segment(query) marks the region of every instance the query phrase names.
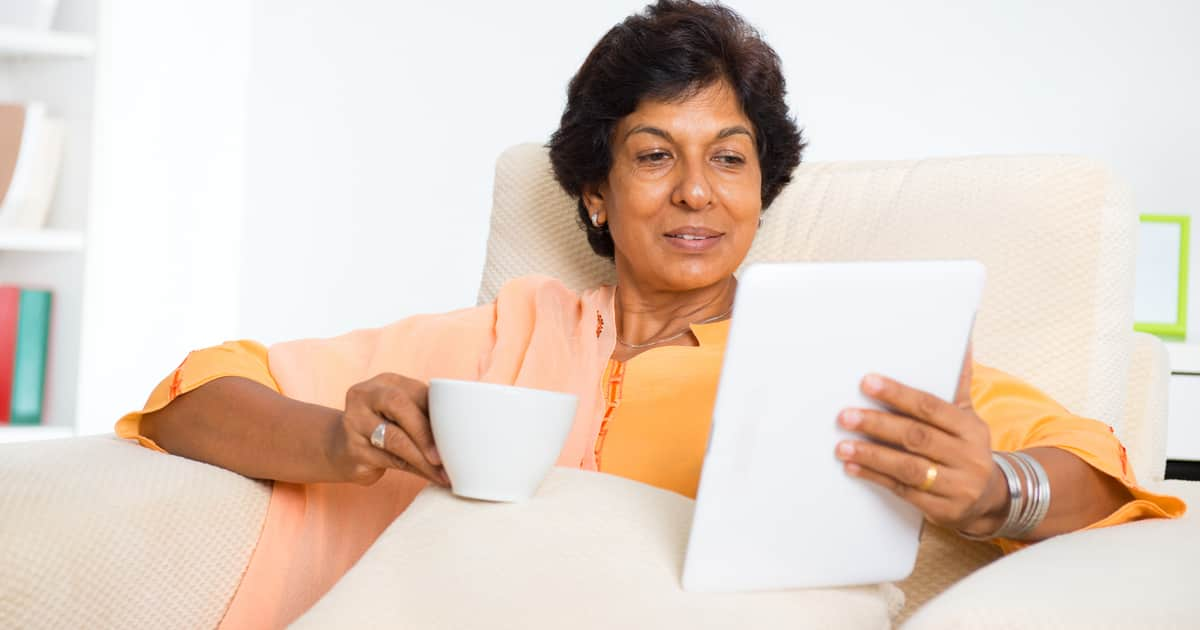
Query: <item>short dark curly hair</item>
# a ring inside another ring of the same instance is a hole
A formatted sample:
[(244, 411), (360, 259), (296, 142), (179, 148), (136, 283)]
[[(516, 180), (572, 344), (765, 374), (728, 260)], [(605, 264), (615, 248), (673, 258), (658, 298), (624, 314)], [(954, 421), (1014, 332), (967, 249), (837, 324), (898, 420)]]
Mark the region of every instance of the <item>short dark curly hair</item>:
[(687, 0), (661, 0), (613, 27), (599, 40), (569, 84), (567, 103), (558, 128), (547, 144), (555, 177), (566, 192), (577, 199), (578, 217), (593, 250), (600, 256), (614, 259), (614, 243), (606, 225), (597, 228), (590, 223), (582, 195), (584, 187), (605, 181), (612, 166), (612, 135), (619, 120), (632, 113), (643, 99), (682, 100), (723, 79), (732, 87), (742, 109), (753, 125), (762, 177), (762, 205), (765, 210), (789, 181), (806, 143), (784, 100), (786, 89), (779, 57), (757, 31), (732, 10), (719, 4), (703, 4)]

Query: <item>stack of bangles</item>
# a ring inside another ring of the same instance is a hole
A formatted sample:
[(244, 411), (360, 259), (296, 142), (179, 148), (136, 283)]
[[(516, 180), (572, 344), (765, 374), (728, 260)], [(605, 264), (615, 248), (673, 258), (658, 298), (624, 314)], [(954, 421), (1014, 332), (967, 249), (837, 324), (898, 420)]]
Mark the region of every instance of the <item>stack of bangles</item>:
[(1007, 483), (1009, 498), (1009, 506), (1007, 516), (998, 530), (985, 536), (979, 536), (958, 532), (962, 537), (974, 540), (987, 540), (995, 538), (1020, 539), (1026, 536), (1042, 522), (1049, 509), (1051, 497), (1049, 479), (1044, 469), (1036, 459), (1026, 453), (1018, 452), (993, 452), (992, 457), (1003, 473)]

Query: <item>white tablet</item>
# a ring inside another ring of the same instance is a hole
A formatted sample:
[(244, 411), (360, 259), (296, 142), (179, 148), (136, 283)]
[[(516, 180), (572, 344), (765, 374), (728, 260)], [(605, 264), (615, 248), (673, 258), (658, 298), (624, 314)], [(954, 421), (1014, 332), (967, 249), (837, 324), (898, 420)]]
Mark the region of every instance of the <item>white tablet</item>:
[(919, 262), (779, 263), (751, 265), (740, 277), (682, 578), (685, 591), (741, 591), (865, 584), (899, 580), (912, 573), (923, 514), (885, 489), (846, 474), (834, 453), (838, 440), (856, 435), (838, 427), (837, 414), (847, 406), (879, 407), (858, 390), (862, 377), (874, 371), (948, 400), (954, 396), (984, 282), (984, 267), (975, 261), (923, 261)]

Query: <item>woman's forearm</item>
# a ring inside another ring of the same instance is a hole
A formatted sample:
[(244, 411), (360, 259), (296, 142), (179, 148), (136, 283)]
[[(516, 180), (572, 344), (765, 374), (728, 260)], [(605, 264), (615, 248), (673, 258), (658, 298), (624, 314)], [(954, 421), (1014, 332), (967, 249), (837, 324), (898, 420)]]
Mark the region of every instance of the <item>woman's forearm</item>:
[(1127, 488), (1117, 480), (1101, 472), (1078, 457), (1065, 450), (1051, 447), (1037, 447), (1023, 451), (1037, 459), (1047, 473), (1051, 489), (1051, 503), (1045, 519), (1029, 535), (1030, 540), (1038, 540), (1080, 529), (1105, 518), (1133, 498)]
[[(1062, 449), (1051, 447), (1037, 447), (1021, 450), (1037, 460), (1045, 470), (1051, 490), (1051, 502), (1045, 519), (1022, 540), (1036, 541), (1083, 528), (1106, 517), (1133, 498), (1127, 488), (1120, 482), (1094, 468), (1078, 457)], [(992, 506), (980, 524), (979, 531), (994, 531), (1000, 527), (1008, 510), (1009, 499), (1002, 473), (998, 466), (993, 473), (1000, 479), (991, 486), (998, 489), (990, 502)]]
[(225, 377), (216, 379), (180, 396), (162, 409), (141, 418), (140, 433), (170, 453), (222, 467), (249, 477), (302, 483), (344, 481), (327, 454), (334, 432), (340, 430), (341, 411), (290, 399), (259, 383), (241, 377)]

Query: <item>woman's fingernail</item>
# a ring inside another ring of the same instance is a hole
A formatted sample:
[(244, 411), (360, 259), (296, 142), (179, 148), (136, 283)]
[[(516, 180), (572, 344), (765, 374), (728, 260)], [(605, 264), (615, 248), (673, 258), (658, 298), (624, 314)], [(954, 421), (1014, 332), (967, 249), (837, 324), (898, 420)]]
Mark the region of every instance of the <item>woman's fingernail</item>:
[(868, 392), (877, 393), (883, 389), (883, 381), (880, 376), (873, 374), (868, 374), (863, 380), (864, 387)]
[(849, 474), (853, 475), (857, 475), (861, 471), (861, 467), (855, 463), (849, 462), (845, 464), (845, 471)]
[(842, 414), (842, 423), (844, 427), (851, 429), (857, 428), (862, 423), (862, 415), (860, 411), (856, 409), (847, 409)]
[(439, 452), (436, 447), (430, 447), (428, 450), (427, 455), (431, 463), (435, 465), (441, 465), (442, 463)]
[(849, 442), (840, 442), (837, 448), (837, 453), (840, 459), (847, 459), (853, 455), (855, 450), (853, 443)]

